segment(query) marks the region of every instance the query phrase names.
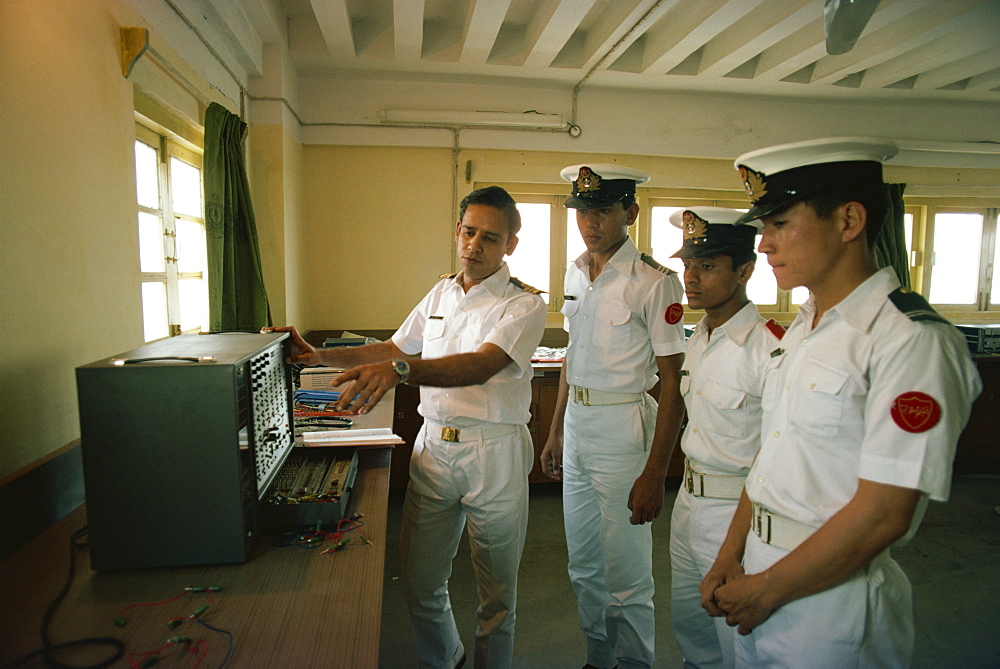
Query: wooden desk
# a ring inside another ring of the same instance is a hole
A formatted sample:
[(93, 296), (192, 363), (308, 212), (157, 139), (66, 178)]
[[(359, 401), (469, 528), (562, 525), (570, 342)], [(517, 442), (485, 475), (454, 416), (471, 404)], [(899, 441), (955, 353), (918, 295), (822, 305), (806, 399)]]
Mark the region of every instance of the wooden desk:
[[(343, 551), (321, 555), (321, 549), (275, 548), (267, 535), (259, 536), (250, 560), (245, 563), (102, 573), (90, 571), (88, 550), (77, 550), (74, 584), (57, 609), (48, 631), (53, 644), (91, 637), (118, 637), (130, 653), (154, 650), (175, 634), (208, 641), (208, 651), (200, 667), (220, 667), (229, 647), (227, 637), (190, 620), (171, 630), (165, 623), (172, 617), (187, 616), (210, 600), (206, 593), (193, 593), (169, 603), (152, 607), (134, 607), (125, 613), (126, 627), (118, 628), (112, 620), (126, 605), (167, 600), (190, 586), (222, 586), (201, 619), (213, 627), (231, 632), (235, 641), (228, 667), (376, 668), (378, 663), (389, 473), (391, 448), (359, 450), (359, 468), (348, 513), (363, 513), (364, 532), (375, 544), (365, 545), (356, 531)], [(0, 565), (0, 627), (4, 641), (0, 646), (0, 666), (6, 667), (27, 653), (41, 647), (39, 630), (45, 609), (64, 586), (69, 566), (69, 536), (87, 522), (82, 506)], [(110, 647), (96, 647), (58, 655), (62, 662), (76, 664), (94, 663), (112, 655)], [(164, 652), (159, 666), (194, 667), (196, 656), (173, 647)], [(46, 666), (40, 656), (20, 666), (33, 668)], [(113, 666), (129, 667), (125, 656)]]

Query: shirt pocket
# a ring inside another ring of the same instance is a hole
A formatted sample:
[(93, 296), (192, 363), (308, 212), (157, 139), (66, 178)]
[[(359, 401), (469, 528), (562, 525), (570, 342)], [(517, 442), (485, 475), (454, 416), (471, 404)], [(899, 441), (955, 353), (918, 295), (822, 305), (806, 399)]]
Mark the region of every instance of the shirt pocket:
[(788, 421), (811, 435), (827, 437), (838, 433), (844, 408), (847, 384), (849, 376), (844, 371), (835, 369), (816, 359), (811, 359), (803, 362), (798, 378), (790, 396)]
[(628, 308), (617, 304), (600, 304), (596, 310), (595, 337), (595, 341), (601, 348), (612, 349), (623, 348), (631, 345), (633, 324), (632, 313)]
[(706, 403), (710, 417), (705, 426), (707, 430), (726, 437), (743, 438), (747, 436), (748, 424), (748, 405), (746, 393), (741, 390), (724, 386), (710, 380), (703, 389), (701, 398)]

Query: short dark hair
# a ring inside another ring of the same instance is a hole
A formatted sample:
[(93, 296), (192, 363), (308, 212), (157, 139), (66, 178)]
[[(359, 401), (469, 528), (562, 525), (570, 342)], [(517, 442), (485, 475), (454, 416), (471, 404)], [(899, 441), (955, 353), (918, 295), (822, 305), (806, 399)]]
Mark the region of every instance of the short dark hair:
[(732, 263), (732, 270), (735, 272), (739, 267), (748, 262), (756, 262), (757, 258), (756, 252), (752, 249), (742, 248), (721, 251), (718, 255), (729, 257)]
[(487, 186), (473, 191), (463, 198), (460, 204), (459, 221), (463, 220), (468, 206), (474, 204), (490, 206), (501, 211), (506, 214), (508, 221), (509, 237), (515, 236), (521, 228), (521, 217), (515, 201), (506, 190), (497, 186)]
[(806, 198), (802, 201), (812, 208), (819, 218), (828, 219), (838, 207), (849, 202), (860, 202), (865, 208), (867, 213), (866, 222), (866, 241), (869, 248), (873, 248), (883, 226), (888, 209), (888, 205), (884, 184), (871, 184), (827, 191), (821, 191)]

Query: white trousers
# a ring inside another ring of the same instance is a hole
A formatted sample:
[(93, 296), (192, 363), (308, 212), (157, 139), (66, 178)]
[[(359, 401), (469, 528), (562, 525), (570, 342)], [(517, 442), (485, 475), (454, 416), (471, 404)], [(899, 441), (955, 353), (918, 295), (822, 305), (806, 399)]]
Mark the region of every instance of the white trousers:
[(581, 628), (587, 638), (587, 662), (596, 667), (651, 667), (654, 658), (655, 634), (654, 626), (651, 524), (632, 525), (629, 521), (628, 497), (635, 480), (644, 468), (655, 425), (656, 402), (644, 393), (644, 399), (634, 403), (606, 406), (586, 406), (570, 401), (567, 408), (564, 430), (563, 475), (564, 520), (569, 558), (569, 576), (578, 599), (578, 615)]
[[(914, 637), (911, 587), (903, 571), (886, 550), (848, 580), (828, 590), (790, 602), (776, 609), (768, 619), (746, 636), (735, 635), (735, 661), (737, 667), (815, 669), (902, 668), (911, 666)], [(760, 573), (785, 555), (787, 551), (765, 544), (752, 533), (748, 537), (744, 561), (745, 573)]]
[(738, 500), (697, 497), (689, 493), (682, 482), (672, 512), (670, 538), (671, 572), (671, 613), (674, 635), (683, 657), (683, 666), (687, 669), (733, 669), (733, 631), (722, 617), (711, 617), (701, 606), (700, 583), (714, 563), (736, 508)]
[(440, 435), (428, 434), (426, 423), (418, 433), (411, 458), (400, 541), (404, 589), (410, 612), (419, 666), (426, 669), (451, 669), (464, 655), (448, 595), (448, 581), (461, 536), (467, 525), (479, 601), (473, 665), (478, 669), (508, 668), (512, 665), (518, 568), (524, 544), (528, 513), (527, 476), (532, 464), (533, 450), (527, 426), (521, 425), (510, 435), (476, 441), (454, 443), (441, 440)]

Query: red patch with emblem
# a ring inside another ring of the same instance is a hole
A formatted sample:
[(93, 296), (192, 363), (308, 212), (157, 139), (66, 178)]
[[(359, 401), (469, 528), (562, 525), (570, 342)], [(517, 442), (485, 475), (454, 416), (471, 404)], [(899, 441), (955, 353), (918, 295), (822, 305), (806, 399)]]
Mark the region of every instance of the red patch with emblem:
[(893, 420), (904, 431), (915, 433), (923, 432), (932, 428), (939, 422), (941, 414), (940, 406), (934, 398), (924, 393), (917, 391), (900, 394), (893, 402), (890, 412)]
[(783, 338), (784, 334), (786, 333), (786, 329), (781, 325), (777, 323), (774, 319), (770, 319), (764, 324), (770, 332), (776, 336), (779, 340)]
[(683, 318), (683, 306), (679, 303), (674, 303), (667, 308), (665, 314), (665, 319), (668, 324), (676, 324)]

